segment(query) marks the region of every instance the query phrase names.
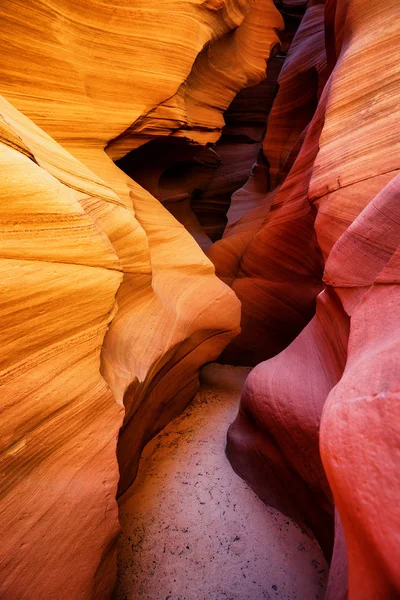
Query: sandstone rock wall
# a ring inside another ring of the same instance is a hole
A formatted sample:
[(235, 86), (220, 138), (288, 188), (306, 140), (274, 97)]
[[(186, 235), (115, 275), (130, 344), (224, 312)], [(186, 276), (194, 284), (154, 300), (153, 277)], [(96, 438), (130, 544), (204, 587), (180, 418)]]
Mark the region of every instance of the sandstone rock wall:
[(228, 216), (232, 220), (232, 213), (248, 208), (248, 203), (241, 198), (247, 193), (247, 189), (239, 189), (247, 180), (258, 155), (264, 135), (266, 120), (271, 108), (277, 89), (277, 78), (285, 56), (281, 55), (271, 57), (268, 63), (268, 76), (255, 86), (240, 91), (223, 115), (225, 125), (216, 144), (205, 147), (186, 138), (171, 135), (157, 136), (116, 162), (120, 168), (154, 196), (183, 224), (204, 250), (208, 249), (213, 241), (220, 239), (224, 231)]
[(0, 514), (2, 536), (0, 594), (2, 598), (79, 597), (97, 597), (98, 590), (110, 589), (114, 580), (113, 548), (118, 530), (115, 496), (118, 474), (115, 456), (116, 439), (122, 420), (122, 411), (99, 372), (100, 357), (104, 336), (116, 310), (115, 297), (122, 280), (122, 270), (114, 248), (107, 237), (79, 204), (82, 198), (100, 203), (102, 196), (113, 196), (105, 184), (2, 98), (0, 105), (1, 223), (1, 337), (2, 359), (1, 371), (2, 435), (1, 470), (2, 474)]
[[(399, 484), (399, 393), (398, 388), (400, 323), (399, 316), (399, 163), (398, 92), (399, 86), (398, 3), (388, 0), (369, 8), (360, 0), (340, 0), (309, 8), (292, 47), (307, 64), (310, 47), (300, 39), (311, 10), (324, 19), (328, 79), (322, 91), (320, 85), (309, 88), (318, 91), (319, 102), (290, 173), (281, 175), (285, 159), (290, 153), (286, 139), (295, 149), (301, 126), (293, 119), (293, 138), (287, 120), (277, 118), (285, 114), (279, 98), (299, 77), (298, 70), (291, 72), (287, 61), (287, 83), (280, 89), (269, 126), (278, 128), (265, 136), (264, 148), (282, 183), (275, 192), (270, 209), (264, 197), (258, 208), (235, 224), (220, 243), (209, 251), (219, 271), (243, 300), (243, 331), (229, 351), (241, 358), (257, 338), (252, 325), (263, 310), (264, 353), (276, 335), (276, 320), (268, 315), (279, 312), (287, 323), (294, 303), (303, 319), (306, 313), (297, 299), (299, 285), (293, 277), (284, 295), (277, 292), (278, 270), (271, 272), (257, 264), (256, 256), (276, 265), (296, 263), (295, 274), (313, 258), (309, 243), (313, 232), (323, 260), (322, 292), (317, 296), (316, 315), (293, 342), (278, 355), (258, 365), (247, 380), (238, 417), (228, 433), (228, 454), (235, 468), (267, 503), (274, 505), (312, 529), (329, 559), (335, 540), (327, 600), (349, 599), (354, 600), (400, 598), (399, 544), (400, 516), (397, 499)], [(310, 231), (302, 240), (299, 233), (303, 228), (302, 213), (291, 212), (285, 235), (262, 255), (268, 229), (278, 233), (281, 220), (275, 222), (282, 206), (291, 202), (290, 190), (296, 185), (302, 192), (302, 203), (310, 212)], [(300, 93), (292, 92), (289, 107), (303, 103)], [(249, 282), (260, 288), (258, 310)], [(318, 68), (319, 58), (315, 69), (323, 85), (324, 70)], [(222, 252), (236, 256), (230, 265)], [(320, 46), (315, 44), (312, 49), (316, 58)], [(233, 278), (235, 264), (241, 268)], [(394, 48), (388, 57), (387, 47)]]
[[(317, 142), (323, 116), (315, 120), (315, 125), (303, 144), (307, 124), (304, 119), (310, 110), (309, 101), (303, 97), (309, 95), (317, 101), (318, 78), (327, 78), (324, 69), (324, 40), (323, 36), (324, 6), (316, 6), (308, 9), (295, 36), (284, 67), (278, 79), (279, 90), (269, 116), (263, 154), (271, 161), (257, 166), (250, 180), (247, 194), (242, 200), (242, 205), (248, 201), (250, 210), (237, 220), (231, 219), (222, 239), (211, 247), (207, 253), (216, 266), (216, 272), (235, 292), (242, 303), (242, 331), (222, 356), (226, 362), (254, 365), (284, 349), (303, 328), (315, 312), (315, 298), (321, 289), (322, 259), (314, 230), (315, 210), (308, 200), (307, 191), (315, 157), (318, 149)], [(285, 164), (299, 153), (301, 147), (301, 151), (288, 175), (283, 173)], [(315, 72), (311, 89), (308, 75)], [(267, 140), (271, 141), (271, 149), (265, 150)], [(294, 112), (297, 116), (297, 120), (291, 125)], [(302, 115), (303, 104), (309, 108)], [(306, 93), (302, 90), (306, 82)]]
[[(118, 531), (116, 493), (125, 491), (135, 477), (139, 455), (145, 443), (188, 404), (198, 386), (198, 369), (224, 352), (222, 360), (257, 366), (248, 379), (237, 418), (228, 435), (228, 454), (234, 467), (266, 502), (291, 515), (315, 534), (332, 565), (326, 600), (380, 600), (400, 598), (399, 489), (399, 242), (398, 23), (400, 19), (398, 0), (367, 4), (361, 0), (310, 1), (279, 78), (279, 91), (269, 117), (262, 149), (249, 181), (233, 196), (223, 239), (213, 245), (222, 224), (204, 215), (199, 197), (196, 216), (186, 198), (201, 170), (211, 214), (216, 200), (226, 207), (235, 164), (238, 186), (261, 144), (260, 127), (226, 119), (225, 135), (251, 140), (248, 154), (229, 141), (221, 152), (226, 165), (218, 172), (219, 159), (212, 146), (219, 138), (234, 97), (240, 105), (242, 88), (265, 85), (265, 62), (276, 50), (284, 20), (272, 0), (136, 0), (108, 3), (93, 0), (4, 0), (0, 7), (2, 60), (0, 64), (1, 268), (2, 483), (0, 505), (2, 544), (0, 595), (7, 600), (48, 598), (85, 599), (110, 597), (115, 574), (115, 544)], [(277, 2), (288, 27), (280, 42), (286, 51), (304, 8), (304, 0)], [(125, 172), (118, 167), (137, 148), (141, 158)], [(158, 166), (146, 166), (155, 144), (161, 148)], [(190, 163), (182, 180), (175, 156)], [(209, 250), (205, 257), (194, 238)], [(171, 146), (179, 148), (171, 163)]]
[[(2, 211), (1, 249), (3, 305), (2, 364), (3, 439), (2, 472), (5, 476), (0, 509), (4, 539), (1, 584), (1, 598), (108, 598), (115, 573), (115, 542), (118, 529), (115, 497), (119, 474), (115, 444), (126, 407), (118, 448), (121, 492), (133, 482), (142, 446), (189, 402), (197, 388), (199, 366), (215, 358), (239, 330), (240, 304), (233, 292), (214, 275), (214, 267), (187, 232), (154, 197), (121, 171), (112, 161), (161, 131), (207, 142), (217, 140), (223, 123), (222, 113), (242, 86), (258, 83), (265, 75), (265, 60), (278, 40), (275, 29), (282, 27), (282, 18), (270, 0), (173, 0), (151, 3), (146, 0), (111, 3), (52, 0), (28, 2), (5, 0), (0, 8), (2, 30), (0, 76), (1, 109)], [(207, 84), (207, 106), (202, 105)]]

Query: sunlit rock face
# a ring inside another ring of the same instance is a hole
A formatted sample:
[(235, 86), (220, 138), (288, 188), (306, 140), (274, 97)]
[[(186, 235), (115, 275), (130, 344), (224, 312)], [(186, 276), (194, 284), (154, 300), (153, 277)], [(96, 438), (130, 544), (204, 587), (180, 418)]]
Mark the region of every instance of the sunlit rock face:
[(2, 537), (1, 598), (21, 598), (62, 597), (69, 598), (96, 597), (113, 585), (114, 573), (113, 547), (118, 530), (115, 495), (118, 481), (115, 447), (123, 412), (99, 372), (100, 356), (104, 336), (116, 310), (115, 297), (123, 277), (120, 261), (109, 239), (80, 204), (81, 200), (101, 204), (114, 197), (110, 188), (47, 135), (2, 98), (0, 102), (1, 226), (1, 327), (2, 475), (0, 514)]
[[(261, 353), (279, 354), (257, 366), (249, 376), (241, 400), (240, 411), (228, 434), (228, 455), (235, 469), (247, 480), (265, 502), (277, 507), (313, 530), (328, 558), (333, 554), (327, 600), (400, 598), (399, 544), (400, 514), (397, 498), (399, 488), (399, 365), (400, 351), (399, 290), (400, 272), (399, 167), (398, 92), (399, 88), (398, 3), (388, 0), (368, 9), (362, 0), (335, 0), (308, 8), (281, 74), (282, 84), (270, 116), (263, 148), (269, 159), (269, 175), (278, 183), (269, 200), (260, 195), (259, 206), (240, 218), (209, 251), (223, 279), (231, 285), (243, 302), (242, 333), (226, 352), (241, 359), (254, 340)], [(304, 302), (307, 295), (317, 295), (315, 316), (286, 349), (287, 341), (271, 314), (278, 314), (287, 325), (294, 309), (298, 323), (308, 315)], [(258, 334), (252, 325), (260, 315), (264, 344), (258, 343)], [(295, 276), (280, 281), (280, 274), (289, 264)], [(308, 65), (304, 74), (299, 66), (290, 74), (290, 64)], [(251, 284), (259, 290), (258, 311)], [(318, 104), (312, 120), (307, 124), (315, 100)], [(310, 233), (303, 232), (306, 217)], [(326, 48), (326, 67), (321, 53)], [(298, 116), (289, 118), (291, 107)], [(282, 213), (284, 205), (294, 209)], [(300, 81), (309, 82), (306, 91)], [(394, 49), (388, 58), (387, 47)], [(318, 294), (318, 279), (323, 290)], [(274, 345), (278, 336), (281, 346)]]
[[(234, 293), (214, 274), (214, 267), (191, 236), (154, 196), (118, 168), (113, 162), (155, 136), (168, 135), (205, 146), (217, 140), (224, 122), (222, 114), (242, 88), (260, 83), (265, 76), (265, 62), (278, 42), (277, 31), (284, 21), (271, 0), (133, 1), (112, 4), (74, 1), (17, 3), (6, 0), (0, 7), (2, 30), (0, 75), (1, 109), (2, 212), (3, 324), (2, 332), (3, 468), (5, 476), (1, 504), (4, 558), (1, 585), (1, 598), (104, 598), (110, 595), (115, 573), (115, 541), (118, 528), (115, 497), (120, 470), (120, 491), (124, 491), (135, 477), (139, 455), (144, 444), (189, 402), (197, 388), (199, 366), (215, 359), (239, 330), (240, 304)], [(117, 452), (116, 441), (126, 407)]]
[[(212, 145), (211, 140), (216, 139), (215, 132), (201, 135), (192, 121), (190, 129), (177, 127), (172, 132), (159, 126), (161, 121), (154, 120), (154, 128), (148, 131), (147, 137), (150, 141), (132, 150), (122, 158), (116, 160), (118, 166), (159, 200), (194, 237), (203, 250), (207, 250), (211, 244), (222, 237), (228, 220), (249, 210), (249, 202), (258, 197), (249, 191), (248, 178), (257, 159), (264, 136), (266, 124), (278, 87), (277, 80), (291, 42), (305, 10), (304, 4), (295, 7), (279, 5), (285, 29), (276, 31), (279, 35), (279, 39), (268, 30), (266, 39), (260, 39), (260, 48), (265, 54), (264, 68), (246, 82), (247, 87), (238, 92), (221, 116), (221, 130), (219, 139)], [(214, 57), (212, 61), (213, 68), (206, 71), (211, 83), (203, 86), (213, 91), (214, 68), (217, 64)], [(122, 143), (122, 137), (111, 144), (108, 150), (114, 155), (113, 144)], [(254, 5), (256, 18), (261, 19), (263, 13)], [(236, 66), (230, 61), (230, 66), (240, 79)], [(264, 195), (269, 186), (262, 185)], [(265, 160), (261, 154), (259, 160), (262, 164)], [(243, 60), (242, 48), (239, 53)], [(207, 50), (209, 58), (212, 50)], [(206, 99), (209, 105), (211, 96)]]

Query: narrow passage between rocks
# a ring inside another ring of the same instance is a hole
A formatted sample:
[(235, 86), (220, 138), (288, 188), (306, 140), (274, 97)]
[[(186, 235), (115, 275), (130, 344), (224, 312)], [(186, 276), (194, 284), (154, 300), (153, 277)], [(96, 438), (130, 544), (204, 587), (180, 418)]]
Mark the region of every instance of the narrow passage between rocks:
[(191, 405), (148, 444), (142, 456), (137, 480), (120, 501), (120, 518), (122, 530), (119, 547), (119, 576), (113, 600), (266, 600), (271, 599), (300, 600), (318, 600), (323, 598), (328, 568), (318, 545), (292, 521), (273, 508), (267, 507), (233, 471), (225, 455), (226, 432), (237, 413), (241, 389), (250, 368), (225, 366), (214, 363), (203, 368), (201, 388)]

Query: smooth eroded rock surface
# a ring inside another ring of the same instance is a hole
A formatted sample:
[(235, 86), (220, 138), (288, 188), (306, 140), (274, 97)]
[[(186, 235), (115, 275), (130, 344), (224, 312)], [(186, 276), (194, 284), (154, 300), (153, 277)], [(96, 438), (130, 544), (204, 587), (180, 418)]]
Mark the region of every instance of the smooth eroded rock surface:
[[(1, 234), (3, 310), (2, 381), (5, 410), (3, 453), (4, 485), (1, 508), (5, 539), (1, 597), (33, 599), (60, 594), (69, 600), (108, 596), (115, 572), (115, 540), (118, 527), (115, 494), (120, 469), (120, 490), (125, 490), (135, 478), (138, 458), (145, 443), (187, 405), (198, 387), (198, 370), (205, 362), (215, 359), (239, 330), (240, 305), (233, 292), (215, 276), (213, 266), (190, 235), (153, 196), (125, 174), (112, 161), (156, 135), (175, 133), (206, 143), (218, 139), (223, 122), (222, 113), (240, 89), (265, 78), (265, 61), (278, 40), (276, 32), (284, 23), (272, 0), (228, 0), (102, 3), (64, 0), (26, 3), (5, 0), (0, 7), (2, 31), (0, 77), (0, 111), (3, 209)], [(125, 419), (118, 446), (118, 469), (115, 447), (125, 405)], [(164, 124), (153, 126), (161, 110)]]
[[(200, 395), (213, 419), (198, 416), (202, 434), (179, 438), (183, 445), (164, 445), (167, 462), (159, 461), (164, 488), (153, 497), (153, 521), (142, 511), (148, 534), (135, 558), (145, 565), (140, 582), (142, 593), (157, 593), (146, 561), (154, 551), (163, 588), (172, 568), (185, 578), (182, 562), (208, 558), (202, 564), (210, 595), (219, 593), (222, 580), (232, 594), (265, 597), (322, 597), (318, 569), (296, 549), (304, 536), (292, 521), (265, 507), (230, 470), (220, 450), (227, 421), (231, 421), (227, 451), (233, 466), (264, 502), (313, 532), (331, 566), (325, 600), (394, 600), (400, 597), (399, 424), (399, 239), (399, 0), (368, 3), (362, 0), (134, 0), (107, 2), (92, 0), (3, 0), (0, 7), (0, 150), (1, 384), (2, 398), (0, 515), (2, 536), (0, 596), (6, 600), (103, 600), (111, 596), (116, 573), (117, 495), (125, 492), (135, 479), (141, 452), (148, 441), (185, 409), (199, 387), (199, 368), (213, 360), (256, 367), (249, 376), (234, 420), (239, 385), (228, 383), (217, 366), (207, 371), (227, 404)], [(175, 467), (201, 443), (215, 449), (202, 457), (210, 476), (203, 493), (216, 493), (202, 513), (196, 493), (181, 495), (187, 486)], [(163, 564), (154, 526), (173, 517), (193, 530), (197, 551), (182, 546), (182, 537), (172, 537), (171, 563)], [(193, 599), (199, 597), (200, 576), (193, 566), (190, 571)], [(183, 511), (164, 515), (160, 498)], [(232, 555), (241, 538), (258, 540)], [(246, 554), (251, 586), (242, 569)], [(219, 488), (218, 473), (224, 473), (224, 488)]]
[[(322, 92), (296, 159), (272, 203), (270, 213), (263, 218), (260, 207), (255, 224), (260, 228), (241, 256), (241, 264), (277, 214), (277, 201), (295, 179), (302, 183), (304, 201), (316, 217), (312, 225), (323, 260), (323, 291), (317, 296), (316, 315), (293, 342), (278, 355), (258, 365), (249, 376), (242, 396), (240, 411), (228, 434), (228, 454), (235, 468), (265, 501), (312, 528), (328, 559), (333, 555), (326, 599), (374, 600), (400, 597), (399, 543), (400, 515), (397, 499), (399, 484), (398, 426), (399, 388), (399, 247), (400, 241), (399, 196), (399, 130), (397, 120), (399, 74), (398, 63), (398, 3), (385, 0), (374, 11), (358, 0), (328, 2), (324, 12), (320, 6), (309, 8), (299, 30), (298, 38), (309, 11), (317, 9), (325, 21), (325, 42), (330, 76)], [(267, 255), (292, 260), (304, 257), (308, 236), (293, 250), (292, 238), (283, 238)], [(285, 296), (263, 297), (269, 310), (284, 302), (286, 312), (295, 295), (295, 287)], [(252, 224), (250, 216), (239, 225), (245, 233)], [(245, 274), (251, 279), (256, 272), (256, 259)], [(389, 60), (385, 48), (392, 39), (394, 51)], [(293, 212), (291, 225), (299, 229), (301, 222)], [(287, 124), (276, 125), (285, 139)], [(240, 338), (233, 345), (234, 352), (241, 352)], [(240, 248), (232, 236), (232, 248)], [(288, 491), (296, 490), (295, 501)], [(268, 149), (268, 132), (263, 146)], [(310, 50), (304, 42), (304, 54)], [(299, 169), (307, 163), (309, 170)]]

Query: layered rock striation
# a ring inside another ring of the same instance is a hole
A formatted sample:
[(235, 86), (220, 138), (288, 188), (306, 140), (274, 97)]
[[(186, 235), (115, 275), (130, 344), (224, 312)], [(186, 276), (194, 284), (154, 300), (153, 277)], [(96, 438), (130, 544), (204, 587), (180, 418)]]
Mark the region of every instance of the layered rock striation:
[(124, 3), (4, 0), (1, 6), (0, 120), (2, 319), (2, 481), (0, 510), (3, 538), (0, 594), (5, 600), (56, 597), (70, 599), (109, 598), (114, 582), (118, 522), (116, 496), (133, 483), (142, 447), (189, 403), (197, 389), (199, 367), (214, 359), (256, 367), (246, 381), (237, 418), (229, 430), (227, 452), (234, 468), (264, 500), (313, 531), (331, 565), (326, 600), (385, 600), (400, 597), (399, 548), (400, 515), (397, 505), (399, 484), (399, 256), (398, 0), (383, 0), (372, 7), (359, 0), (310, 1), (297, 30), (306, 2), (288, 0), (275, 4), (270, 0), (130, 0)]
[[(303, 91), (302, 84), (310, 79), (326, 79), (324, 56), (324, 6), (318, 5), (308, 9), (295, 36), (286, 61), (278, 79), (279, 90), (270, 114), (263, 149), (264, 162), (259, 161), (241, 198), (240, 214), (232, 215), (237, 200), (228, 213), (228, 226), (222, 239), (208, 250), (208, 255), (214, 262), (217, 274), (231, 287), (242, 302), (241, 334), (236, 338), (223, 355), (226, 362), (254, 365), (284, 349), (303, 328), (315, 312), (315, 299), (320, 290), (323, 264), (314, 229), (315, 209), (308, 200), (307, 191), (318, 146), (317, 141), (323, 118), (315, 119), (315, 125), (305, 140), (306, 116), (310, 111), (309, 95), (316, 105), (319, 84)], [(284, 166), (296, 155), (297, 159), (287, 175)], [(268, 155), (265, 150), (266, 140), (273, 140)], [(291, 133), (291, 121), (294, 113), (298, 116)], [(246, 201), (250, 210), (243, 212)]]
[[(287, 348), (255, 368), (247, 380), (238, 416), (228, 434), (228, 454), (235, 468), (265, 501), (285, 512), (313, 530), (328, 558), (333, 554), (327, 600), (391, 598), (400, 597), (399, 559), (397, 555), (400, 515), (395, 498), (398, 488), (398, 380), (400, 323), (398, 314), (399, 196), (399, 131), (396, 122), (399, 76), (397, 64), (398, 4), (388, 0), (370, 10), (360, 0), (339, 1), (309, 8), (289, 53), (298, 51), (298, 58), (286, 62), (310, 65), (310, 49), (314, 55), (315, 81), (313, 97), (320, 100), (309, 125), (305, 116), (311, 105), (295, 87), (300, 78), (299, 69), (281, 74), (282, 85), (270, 117), (263, 148), (270, 160), (270, 173), (278, 182), (270, 207), (263, 197), (258, 208), (241, 218), (210, 251), (219, 273), (239, 292), (243, 305), (243, 332), (230, 348), (230, 356), (242, 357), (258, 338), (250, 322), (259, 316), (249, 282), (258, 283), (264, 341), (261, 350), (275, 355), (279, 348), (270, 346), (276, 335), (276, 320), (267, 316), (274, 311), (287, 323), (294, 303), (301, 319), (307, 314), (297, 299), (299, 281), (286, 275), (285, 295), (276, 292), (282, 267), (271, 272), (248, 256), (267, 257), (269, 264), (296, 264), (296, 277), (313, 256), (309, 244), (313, 234), (321, 258), (319, 275), (323, 289), (317, 297), (315, 316)], [(286, 232), (275, 245), (266, 246), (269, 227), (276, 236), (283, 219), (276, 219), (282, 205), (292, 203), (292, 189), (302, 190), (303, 211), (310, 211), (310, 233), (301, 238), (302, 214), (293, 211), (286, 223)], [(324, 70), (320, 45), (306, 42), (318, 34), (326, 49), (327, 66)], [(307, 110), (297, 108), (292, 130), (284, 116), (301, 103)], [(284, 166), (293, 150), (298, 155), (286, 176)], [(302, 43), (301, 36), (306, 24), (314, 28)], [(389, 42), (395, 50), (389, 60), (385, 48)], [(284, 105), (279, 98), (292, 88)], [(312, 13), (324, 21), (312, 24)], [(282, 347), (286, 341), (279, 330)]]
[[(5, 476), (0, 510), (5, 541), (2, 560), (1, 597), (8, 598), (64, 597), (68, 600), (109, 597), (115, 575), (115, 545), (118, 528), (116, 499), (117, 483), (123, 492), (135, 478), (139, 455), (145, 443), (187, 405), (198, 387), (198, 369), (206, 362), (215, 359), (239, 330), (240, 304), (232, 291), (215, 276), (213, 266), (184, 227), (145, 189), (119, 169), (112, 161), (161, 132), (205, 143), (217, 140), (223, 123), (222, 113), (240, 89), (263, 80), (266, 60), (278, 40), (275, 29), (282, 27), (282, 18), (270, 0), (221, 0), (106, 3), (69, 1), (24, 3), (5, 0), (0, 7), (2, 27), (0, 78), (1, 107), (1, 159), (4, 172), (2, 214), (3, 364), (1, 374), (4, 407), (2, 471)], [(123, 420), (116, 453), (116, 441)]]

